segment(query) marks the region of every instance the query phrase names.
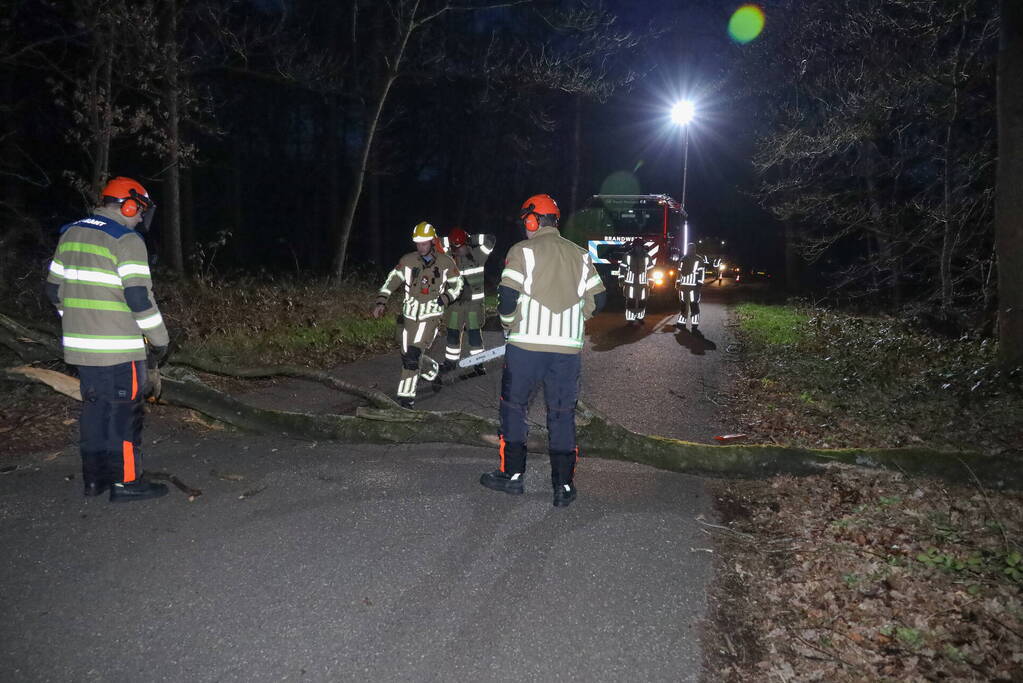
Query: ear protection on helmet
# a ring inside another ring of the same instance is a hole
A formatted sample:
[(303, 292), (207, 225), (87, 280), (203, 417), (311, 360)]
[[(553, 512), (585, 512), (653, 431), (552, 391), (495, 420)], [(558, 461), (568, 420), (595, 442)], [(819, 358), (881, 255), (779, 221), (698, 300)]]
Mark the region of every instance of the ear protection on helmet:
[(525, 227), (528, 232), (533, 232), (539, 229), (539, 224), (538, 215), (534, 212), (529, 212), (523, 218)]
[(130, 198), (123, 201), (120, 205), (121, 214), (127, 217), (133, 217), (137, 215), (140, 208), (139, 202), (135, 198)]

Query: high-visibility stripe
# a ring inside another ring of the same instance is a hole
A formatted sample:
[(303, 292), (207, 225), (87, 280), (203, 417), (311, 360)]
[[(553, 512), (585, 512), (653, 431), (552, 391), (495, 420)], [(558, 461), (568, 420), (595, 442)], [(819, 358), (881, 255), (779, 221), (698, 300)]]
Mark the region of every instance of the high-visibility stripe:
[(131, 365), (132, 373), (132, 390), (131, 399), (134, 400), (136, 399), (138, 391), (138, 374), (137, 372), (136, 363), (132, 361)]
[(500, 318), (503, 324), (509, 325), (513, 322), (515, 317), (515, 312), (507, 315), (501, 315)]
[(63, 275), (66, 280), (73, 281), (110, 286), (122, 286), (122, 280), (117, 274), (111, 271), (105, 271), (101, 269), (76, 268), (68, 266), (64, 268)]
[(502, 273), (502, 278), (506, 277), (521, 284), (525, 282), (525, 276), (518, 272), (509, 268), (505, 268)]
[(63, 346), (79, 350), (84, 350), (108, 352), (141, 349), (145, 349), (143, 337), (102, 337), (94, 335), (65, 335), (63, 339)]
[(424, 333), (426, 328), (426, 323), (421, 321), (417, 328), (413, 344), (419, 344), (422, 342)]
[(593, 276), (588, 280), (586, 282), (586, 290), (591, 289), (601, 283), (601, 280), (599, 274)]
[(505, 472), (505, 447), (506, 443), (502, 434), (499, 438), (499, 446), (500, 468), (500, 472)]
[(471, 298), (473, 301), (480, 300), (481, 300), (485, 298), (485, 293), (483, 292), (477, 292), (479, 293), (474, 293)]
[(63, 253), (69, 251), (74, 252), (87, 253), (107, 258), (116, 264), (117, 260), (113, 254), (108, 248), (93, 244), (78, 242), (64, 242), (58, 246), (58, 253)]
[(489, 247), (484, 244), (480, 244), (482, 245), (479, 248), (480, 250), (483, 254), (488, 255), (493, 251), (493, 247)]
[(50, 264), (49, 271), (59, 277), (64, 277), (65, 270), (63, 265), (54, 259)]
[(124, 483), (128, 483), (132, 482), (136, 479), (136, 475), (133, 443), (129, 441), (122, 441), (123, 472), (123, 479)]
[(62, 300), (62, 304), (67, 308), (129, 312), (130, 310), (127, 304), (120, 302), (90, 299), (74, 298), (67, 298)]
[(142, 319), (137, 320), (137, 325), (142, 329), (152, 329), (164, 323), (161, 315), (158, 311), (157, 313)]
[(525, 294), (531, 294), (531, 290), (533, 278), (533, 272), (535, 268), (535, 256), (532, 249), (524, 248), (522, 250), (525, 262), (526, 268), (525, 278), (523, 284)]
[(484, 270), (484, 266), (478, 266), (473, 268), (467, 269), (461, 271), (462, 276), (466, 276), (473, 275), (478, 273), (482, 273)]
[(508, 342), (518, 342), (533, 343), (542, 345), (559, 346), (575, 348), (581, 348), (585, 342), (580, 340), (558, 337), (549, 337), (549, 336), (514, 333), (509, 336)]
[(125, 278), (132, 276), (138, 276), (151, 277), (150, 269), (147, 264), (138, 262), (124, 262), (118, 266), (117, 272), (120, 277)]

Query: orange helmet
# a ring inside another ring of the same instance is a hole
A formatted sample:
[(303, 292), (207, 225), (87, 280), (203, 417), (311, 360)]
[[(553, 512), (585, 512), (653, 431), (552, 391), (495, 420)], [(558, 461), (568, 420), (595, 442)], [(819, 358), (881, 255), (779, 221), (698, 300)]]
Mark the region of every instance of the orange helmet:
[(456, 227), (449, 232), (448, 241), (452, 248), (457, 248), (466, 244), (468, 240), (468, 236), (466, 232), (460, 228)]
[(133, 179), (125, 177), (115, 177), (109, 181), (100, 193), (101, 201), (119, 201), (122, 215), (129, 217), (135, 216), (141, 212), (145, 213), (156, 205), (149, 196), (148, 193), (142, 185)]
[(552, 216), (556, 222), (560, 217), (560, 210), (554, 200), (548, 194), (537, 194), (527, 199), (523, 204), (520, 210), (520, 217), (524, 222), (527, 231), (532, 232), (540, 228), (539, 221), (539, 216)]

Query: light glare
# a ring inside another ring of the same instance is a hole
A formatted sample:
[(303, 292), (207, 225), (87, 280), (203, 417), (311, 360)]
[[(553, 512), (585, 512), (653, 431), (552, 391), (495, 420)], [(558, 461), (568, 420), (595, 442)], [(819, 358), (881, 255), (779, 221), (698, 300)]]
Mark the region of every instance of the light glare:
[(695, 107), (693, 102), (688, 100), (684, 100), (675, 104), (671, 110), (671, 117), (674, 122), (680, 125), (686, 125), (691, 122), (695, 114)]

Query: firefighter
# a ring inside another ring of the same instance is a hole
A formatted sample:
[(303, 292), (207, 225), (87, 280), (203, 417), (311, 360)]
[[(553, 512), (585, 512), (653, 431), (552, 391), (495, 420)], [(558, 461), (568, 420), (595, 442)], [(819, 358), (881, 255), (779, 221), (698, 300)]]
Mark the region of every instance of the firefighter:
[(375, 319), (383, 315), (388, 298), (400, 287), (404, 289), (402, 314), (399, 319), (401, 326), (401, 355), (402, 369), (397, 394), (401, 406), (410, 409), (414, 407), (418, 377), (433, 382), (434, 391), (440, 390), (439, 364), (426, 354), (437, 336), (445, 308), (459, 298), (463, 285), (463, 280), (453, 260), (447, 255), (435, 248), (436, 232), (432, 225), (424, 221), (414, 227), (412, 238), (417, 250), (402, 257), (390, 273), (381, 289), (372, 313)]
[(109, 489), (109, 501), (124, 502), (155, 498), (167, 494), (167, 485), (147, 481), (142, 475), (143, 388), (146, 384), (148, 341), (151, 355), (158, 360), (166, 354), (169, 336), (154, 299), (147, 250), (143, 237), (154, 215), (155, 203), (141, 184), (127, 177), (115, 177), (102, 189), (99, 204), (90, 216), (62, 226), (59, 242), (49, 268), (45, 291), (61, 317), (62, 337), (65, 362), (78, 368), (82, 401), (80, 420), (80, 449), (85, 496), (98, 496)]
[(500, 468), (482, 475), (479, 482), (485, 487), (510, 494), (522, 494), (527, 454), (527, 411), (530, 397), (539, 385), (543, 384), (546, 403), (553, 504), (557, 507), (569, 506), (578, 496), (573, 481), (578, 452), (575, 439), (575, 410), (579, 385), (585, 320), (597, 313), (603, 307), (606, 296), (603, 285), (587, 251), (560, 236), (558, 229), (560, 210), (550, 195), (540, 194), (528, 198), (519, 211), (528, 238), (512, 246), (508, 253), (498, 291), (498, 311), (507, 336), (507, 347), (501, 385), (500, 418)]
[[(463, 278), (464, 285), (459, 298), (446, 310), (447, 332), (445, 359), (441, 367), (442, 373), (454, 369), (461, 356), (463, 326), (467, 333), (470, 356), (484, 351), (482, 327), (485, 320), (484, 299), (484, 266), (496, 243), (496, 236), (487, 234), (468, 235), (463, 229), (455, 227), (444, 240), (444, 246), (454, 260)], [(476, 367), (476, 374), (486, 374), (482, 364)]]
[(649, 289), (647, 274), (653, 264), (653, 260), (650, 256), (648, 248), (642, 238), (636, 237), (624, 253), (624, 261), (619, 264), (618, 275), (622, 283), (622, 288), (625, 299), (625, 313), (627, 324), (631, 326), (643, 326), (645, 317), (647, 300)]
[(700, 299), (702, 285), (706, 275), (707, 260), (694, 252), (695, 244), (689, 242), (688, 251), (679, 264), (678, 275), (676, 283), (680, 298), (680, 312), (675, 326), (677, 331), (685, 331), (688, 321), (692, 334), (702, 336), (699, 327)]

